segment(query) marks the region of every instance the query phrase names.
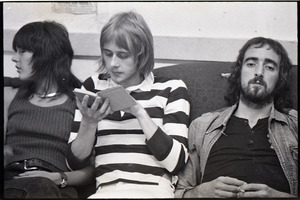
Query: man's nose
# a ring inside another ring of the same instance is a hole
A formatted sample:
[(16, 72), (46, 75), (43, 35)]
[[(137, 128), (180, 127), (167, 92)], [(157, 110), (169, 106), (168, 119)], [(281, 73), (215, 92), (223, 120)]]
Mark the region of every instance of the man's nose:
[(264, 75), (264, 68), (263, 64), (258, 64), (256, 67), (255, 72), (255, 76), (263, 77)]

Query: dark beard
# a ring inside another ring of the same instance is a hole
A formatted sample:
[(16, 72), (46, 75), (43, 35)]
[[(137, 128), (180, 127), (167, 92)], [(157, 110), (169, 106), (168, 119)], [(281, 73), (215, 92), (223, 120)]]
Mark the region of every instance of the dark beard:
[[(262, 92), (261, 93), (260, 88), (256, 87), (250, 89), (250, 84), (254, 83), (260, 78), (256, 78), (249, 81), (247, 88), (241, 88), (241, 99), (249, 103), (254, 104), (258, 106), (263, 106), (272, 102), (274, 98), (274, 91), (273, 89), (272, 93), (268, 93), (266, 90)], [(267, 87), (266, 83), (262, 80), (260, 80), (263, 87)]]

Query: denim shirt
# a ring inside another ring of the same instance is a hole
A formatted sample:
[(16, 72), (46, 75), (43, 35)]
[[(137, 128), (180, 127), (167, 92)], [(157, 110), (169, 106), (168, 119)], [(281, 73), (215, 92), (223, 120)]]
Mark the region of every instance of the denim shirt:
[[(196, 119), (192, 122), (189, 128), (189, 149), (190, 151), (189, 160), (185, 168), (179, 175), (179, 181), (176, 189), (175, 196), (176, 197), (182, 198), (185, 192), (186, 191), (194, 188), (198, 185), (202, 183), (203, 175), (210, 151), (214, 144), (224, 132), (229, 119), (236, 109), (237, 105), (233, 105), (232, 107), (224, 108), (214, 112), (207, 113)], [(288, 180), (292, 196), (298, 194), (298, 124), (297, 111), (292, 110), (287, 114), (280, 113), (273, 106), (268, 121), (268, 126), (269, 134), (267, 135), (271, 144), (271, 148), (275, 150), (284, 173)]]

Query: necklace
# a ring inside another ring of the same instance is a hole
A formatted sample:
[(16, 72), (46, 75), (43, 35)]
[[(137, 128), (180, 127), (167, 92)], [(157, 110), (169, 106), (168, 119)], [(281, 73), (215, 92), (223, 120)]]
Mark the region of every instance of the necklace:
[(48, 93), (50, 94), (45, 95), (35, 94), (39, 97), (42, 98), (50, 98), (55, 96), (59, 94), (55, 92), (51, 93)]

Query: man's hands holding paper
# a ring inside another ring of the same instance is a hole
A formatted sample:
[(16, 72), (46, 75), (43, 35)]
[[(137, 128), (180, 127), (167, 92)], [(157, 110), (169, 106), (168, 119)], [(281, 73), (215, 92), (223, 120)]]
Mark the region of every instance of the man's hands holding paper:
[(83, 98), (82, 103), (77, 97), (77, 105), (81, 112), (82, 116), (82, 120), (90, 124), (94, 124), (95, 125), (109, 114), (113, 112), (112, 111), (110, 106), (110, 102), (108, 98), (104, 99), (103, 100), (100, 96), (96, 97), (93, 103), (90, 108), (88, 105), (89, 98), (92, 98), (92, 96), (86, 95)]

